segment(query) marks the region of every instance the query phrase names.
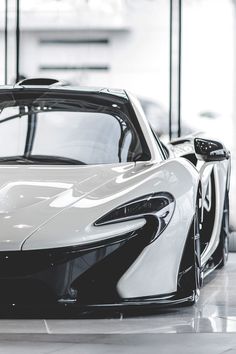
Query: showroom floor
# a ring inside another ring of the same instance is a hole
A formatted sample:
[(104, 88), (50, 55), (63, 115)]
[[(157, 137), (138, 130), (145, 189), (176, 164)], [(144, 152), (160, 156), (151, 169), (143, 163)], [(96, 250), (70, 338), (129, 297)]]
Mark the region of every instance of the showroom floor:
[(111, 319), (40, 319), (0, 319), (0, 353), (8, 354), (19, 353), (69, 353), (137, 353), (164, 353), (199, 354), (204, 353), (211, 354), (236, 353), (236, 253), (232, 253), (226, 268), (215, 272), (206, 282), (201, 292), (201, 297), (197, 305), (193, 307), (174, 308), (139, 317), (132, 316), (128, 318), (123, 316)]

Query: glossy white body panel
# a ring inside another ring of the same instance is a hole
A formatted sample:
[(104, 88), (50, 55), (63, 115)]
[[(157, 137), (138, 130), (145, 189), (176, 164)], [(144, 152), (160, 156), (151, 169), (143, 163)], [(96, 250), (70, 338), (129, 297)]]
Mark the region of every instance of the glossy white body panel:
[[(214, 252), (219, 244), (224, 204), (226, 189), (229, 189), (229, 179), (227, 180), (228, 173), (229, 168), (230, 160), (224, 160), (217, 162), (208, 162), (198, 161), (196, 167), (199, 174), (199, 180), (201, 185), (202, 195), (203, 200), (204, 200), (211, 173), (214, 173), (216, 202), (215, 211), (215, 217), (213, 229), (210, 241), (207, 247), (204, 251), (201, 258), (201, 263), (203, 266), (207, 262)], [(185, 142), (175, 146), (169, 145), (170, 151), (171, 156), (176, 157), (183, 156), (181, 155), (194, 153), (193, 144), (189, 142)], [(206, 138), (204, 134), (201, 134), (201, 137)]]
[(100, 166), (83, 166), (79, 167), (57, 166), (0, 166), (1, 185), (0, 191), (2, 195), (1, 206), (1, 223), (0, 250), (27, 250), (44, 249), (79, 245), (109, 238), (141, 227), (145, 223), (144, 219), (111, 225), (95, 227), (94, 222), (109, 211), (127, 201), (148, 193), (168, 191), (174, 196), (176, 203), (174, 214), (168, 227), (157, 240), (150, 244), (142, 253), (119, 282), (118, 287), (119, 292), (122, 297), (135, 297), (176, 291), (176, 281), (184, 244), (194, 214), (196, 193), (194, 186), (198, 184), (198, 173), (188, 162), (181, 158), (162, 162), (158, 164), (143, 163)]
[[(193, 169), (189, 171), (185, 168), (184, 164), (174, 168), (175, 172), (171, 172), (173, 166), (173, 162), (166, 165), (166, 172), (170, 168), (170, 178), (168, 182), (173, 179), (174, 183), (170, 183), (170, 187), (169, 191), (174, 195), (176, 203), (175, 211), (171, 220), (168, 226), (164, 231), (155, 241), (145, 248), (134, 264), (130, 268), (119, 281), (118, 285), (118, 289), (121, 296), (126, 298), (150, 296), (171, 293), (177, 291), (177, 278), (181, 259), (187, 235), (193, 219), (195, 208), (196, 190), (192, 187), (198, 184), (198, 175)], [(158, 189), (163, 191), (167, 181), (164, 179), (158, 183)]]
[[(224, 201), (228, 161), (219, 162), (212, 165), (201, 163), (195, 167), (192, 163), (181, 157), (181, 146), (172, 147), (169, 158), (164, 160), (158, 144), (155, 139), (138, 102), (132, 95), (128, 94), (149, 148), (151, 155), (151, 161), (144, 162), (86, 166), (14, 165), (0, 165), (0, 251), (37, 250), (93, 244), (141, 228), (146, 222), (144, 218), (136, 220), (101, 226), (93, 226), (97, 220), (113, 209), (136, 198), (152, 193), (165, 192), (171, 193), (175, 200), (175, 209), (171, 220), (167, 227), (157, 239), (146, 247), (117, 283), (117, 290), (122, 298), (133, 298), (172, 293), (177, 290), (177, 281), (180, 263), (188, 233), (195, 212), (197, 192), (200, 183), (204, 195), (213, 168), (216, 184), (216, 212), (215, 223), (210, 243), (202, 256), (202, 264), (207, 261), (218, 245), (220, 232)], [(186, 144), (187, 149), (191, 148)]]

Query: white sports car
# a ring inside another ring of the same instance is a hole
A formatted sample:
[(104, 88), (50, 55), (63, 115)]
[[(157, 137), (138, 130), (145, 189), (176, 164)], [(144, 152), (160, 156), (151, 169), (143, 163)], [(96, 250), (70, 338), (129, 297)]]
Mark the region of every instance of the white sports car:
[(194, 136), (176, 140), (165, 146), (152, 131), (136, 98), (122, 90), (66, 87), (51, 79), (27, 79), (13, 87), (5, 86), (0, 91), (0, 304), (32, 306), (74, 305), (82, 308), (177, 304), (183, 302), (191, 304), (197, 300), (203, 278), (217, 267), (221, 267), (226, 263), (228, 252), (228, 197), (230, 174), (230, 154), (221, 143)]

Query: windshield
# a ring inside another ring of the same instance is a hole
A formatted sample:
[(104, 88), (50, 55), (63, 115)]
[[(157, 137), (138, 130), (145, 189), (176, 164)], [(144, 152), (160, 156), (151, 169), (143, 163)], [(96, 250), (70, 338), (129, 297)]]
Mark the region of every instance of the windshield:
[(123, 99), (116, 100), (100, 98), (96, 95), (79, 95), (71, 97), (63, 92), (42, 94), (31, 97), (24, 92), (24, 97), (20, 94), (14, 94), (14, 100), (0, 101), (0, 163), (8, 164), (76, 164), (83, 165), (117, 163), (133, 161), (139, 159), (147, 159), (138, 134), (133, 121), (131, 121), (127, 102)]

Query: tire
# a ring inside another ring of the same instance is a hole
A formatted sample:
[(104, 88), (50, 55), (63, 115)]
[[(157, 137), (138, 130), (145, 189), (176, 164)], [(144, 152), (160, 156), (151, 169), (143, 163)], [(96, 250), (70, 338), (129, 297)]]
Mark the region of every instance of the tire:
[(228, 259), (229, 249), (229, 202), (228, 191), (226, 191), (222, 221), (220, 236), (220, 241), (218, 246), (215, 252), (213, 257), (215, 264), (218, 264), (216, 268), (217, 269), (219, 269), (223, 268), (226, 264)]

